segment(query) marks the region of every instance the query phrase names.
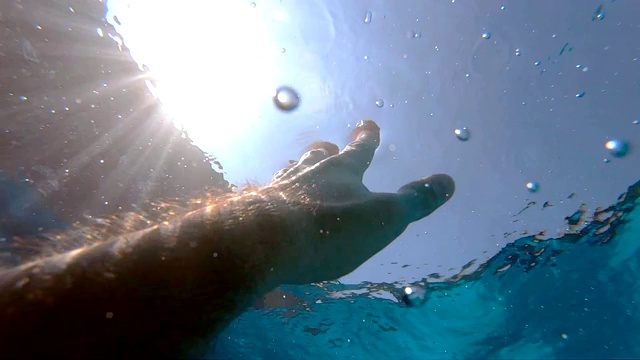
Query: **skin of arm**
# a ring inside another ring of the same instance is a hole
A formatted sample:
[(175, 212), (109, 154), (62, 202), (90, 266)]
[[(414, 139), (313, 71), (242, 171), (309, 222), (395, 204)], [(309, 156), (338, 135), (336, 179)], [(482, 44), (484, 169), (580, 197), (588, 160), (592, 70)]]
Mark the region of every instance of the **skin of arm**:
[(0, 358), (197, 358), (225, 327), (264, 294), (283, 284), (303, 284), (335, 279), (350, 273), (400, 235), (410, 223), (424, 217), (449, 200), (454, 190), (453, 180), (446, 175), (436, 175), (407, 184), (396, 193), (370, 193), (362, 183), (362, 178), (379, 143), (379, 129), (373, 121), (361, 122), (354, 132), (354, 141), (338, 154), (338, 147), (329, 143), (318, 143), (295, 164), (277, 173), (272, 181), (263, 188), (239, 195), (221, 198), (215, 203), (177, 219), (137, 232), (123, 235), (97, 244), (0, 271)]

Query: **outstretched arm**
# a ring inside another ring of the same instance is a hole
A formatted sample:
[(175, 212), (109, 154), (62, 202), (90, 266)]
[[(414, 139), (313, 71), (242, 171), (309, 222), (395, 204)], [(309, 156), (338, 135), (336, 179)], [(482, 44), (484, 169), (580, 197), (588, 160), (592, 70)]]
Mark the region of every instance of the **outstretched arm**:
[(26, 264), (0, 273), (0, 357), (5, 358), (122, 358), (176, 358), (202, 347), (259, 296), (279, 285), (277, 277), (278, 261), (283, 245), (292, 242), (298, 228), (303, 227), (302, 219), (279, 198), (270, 199), (258, 194), (248, 194), (232, 198), (228, 198), (168, 224), (163, 224), (138, 232), (124, 235), (102, 243)]
[(56, 256), (42, 259), (0, 273), (0, 356), (10, 358), (162, 358), (197, 357), (211, 340), (258, 297), (282, 284), (291, 283), (300, 284), (335, 279), (351, 272), (390, 243), (406, 229), (407, 225), (428, 215), (451, 198), (454, 190), (453, 180), (448, 175), (436, 175), (409, 183), (395, 193), (371, 193), (362, 183), (362, 178), (372, 159), (379, 142), (379, 128), (373, 121), (364, 121), (353, 132), (354, 141), (341, 152), (331, 143), (318, 143), (295, 164), (277, 173), (271, 183), (257, 191), (221, 199), (216, 203), (174, 221)]

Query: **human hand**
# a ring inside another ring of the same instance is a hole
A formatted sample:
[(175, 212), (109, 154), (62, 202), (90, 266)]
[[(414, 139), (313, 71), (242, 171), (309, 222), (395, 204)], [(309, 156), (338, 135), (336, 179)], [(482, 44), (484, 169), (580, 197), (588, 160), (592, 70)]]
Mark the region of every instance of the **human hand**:
[(262, 190), (283, 196), (288, 204), (304, 214), (302, 224), (293, 238), (296, 242), (288, 245), (282, 257), (285, 269), (282, 273), (281, 283), (301, 284), (331, 280), (347, 275), (388, 245), (403, 232), (410, 223), (426, 217), (452, 197), (455, 187), (453, 179), (446, 174), (439, 174), (411, 182), (403, 186), (395, 193), (371, 193), (362, 182), (363, 176), (372, 161), (374, 153), (380, 142), (380, 130), (375, 122), (367, 120), (360, 123), (353, 132), (353, 140), (341, 153), (336, 145), (326, 142), (319, 142), (312, 145), (310, 151), (304, 154), (298, 162), (276, 173), (271, 182)]

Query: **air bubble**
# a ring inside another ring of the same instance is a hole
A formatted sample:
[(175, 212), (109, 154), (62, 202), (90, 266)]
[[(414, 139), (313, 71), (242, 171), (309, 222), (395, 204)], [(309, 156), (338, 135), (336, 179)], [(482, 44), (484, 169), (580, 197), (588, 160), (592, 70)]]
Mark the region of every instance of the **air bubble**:
[(403, 289), (401, 299), (407, 307), (414, 307), (423, 305), (427, 299), (427, 293), (425, 288), (417, 286), (408, 286)]
[(609, 150), (609, 151), (613, 156), (618, 158), (623, 157), (628, 153), (629, 149), (629, 145), (624, 141), (617, 139), (612, 139), (614, 140), (607, 141), (605, 144), (605, 148)]
[(459, 128), (454, 130), (454, 133), (459, 140), (463, 141), (467, 141), (470, 137), (470, 131), (465, 127), (461, 128)]
[(515, 51), (515, 55), (517, 56), (521, 56), (521, 51), (518, 47)]
[(584, 97), (585, 93), (586, 92), (581, 92), (577, 94), (576, 93), (576, 98), (580, 98)]
[(527, 188), (529, 192), (534, 193), (538, 191), (539, 189), (539, 184), (534, 182), (529, 182), (526, 184), (526, 188)]
[(540, 61), (536, 61), (535, 63), (534, 61), (534, 66), (538, 66), (542, 63)]
[(251, 2), (249, 6), (252, 8), (256, 8), (256, 3), (255, 2)]
[(299, 104), (300, 99), (298, 94), (292, 87), (284, 86), (277, 89), (275, 94), (273, 98), (275, 105), (280, 109), (286, 111), (290, 111), (296, 108)]
[(605, 14), (603, 10), (603, 6), (601, 4), (595, 11), (593, 15), (592, 16), (592, 21), (599, 21), (604, 19), (605, 18)]
[(364, 19), (364, 23), (369, 24), (371, 22), (372, 18), (372, 13), (371, 11), (367, 11)]
[(491, 33), (489, 32), (483, 32), (482, 34), (482, 38), (485, 39), (490, 39), (491, 37)]
[(640, 120), (635, 120), (632, 122), (635, 126), (636, 125), (640, 124)]
[(380, 99), (379, 99), (375, 101), (375, 103), (378, 108), (382, 108), (384, 105), (384, 101)]

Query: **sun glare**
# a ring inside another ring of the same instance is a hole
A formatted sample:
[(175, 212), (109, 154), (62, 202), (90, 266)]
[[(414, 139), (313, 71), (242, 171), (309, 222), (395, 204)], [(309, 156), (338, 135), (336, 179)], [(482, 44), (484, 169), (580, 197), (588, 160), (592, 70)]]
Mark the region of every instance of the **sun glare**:
[[(271, 100), (274, 87), (273, 68), (278, 49), (268, 35), (267, 27), (259, 9), (238, 1), (202, 1), (192, 0), (179, 2), (150, 0), (125, 1), (121, 0), (110, 0), (107, 17), (122, 35), (135, 60), (148, 67), (156, 80), (156, 88), (152, 91), (160, 100), (178, 128), (184, 128), (195, 143), (199, 145), (212, 143), (213, 137), (217, 147), (231, 144), (258, 119), (260, 105)], [(122, 25), (112, 22), (114, 14)]]

